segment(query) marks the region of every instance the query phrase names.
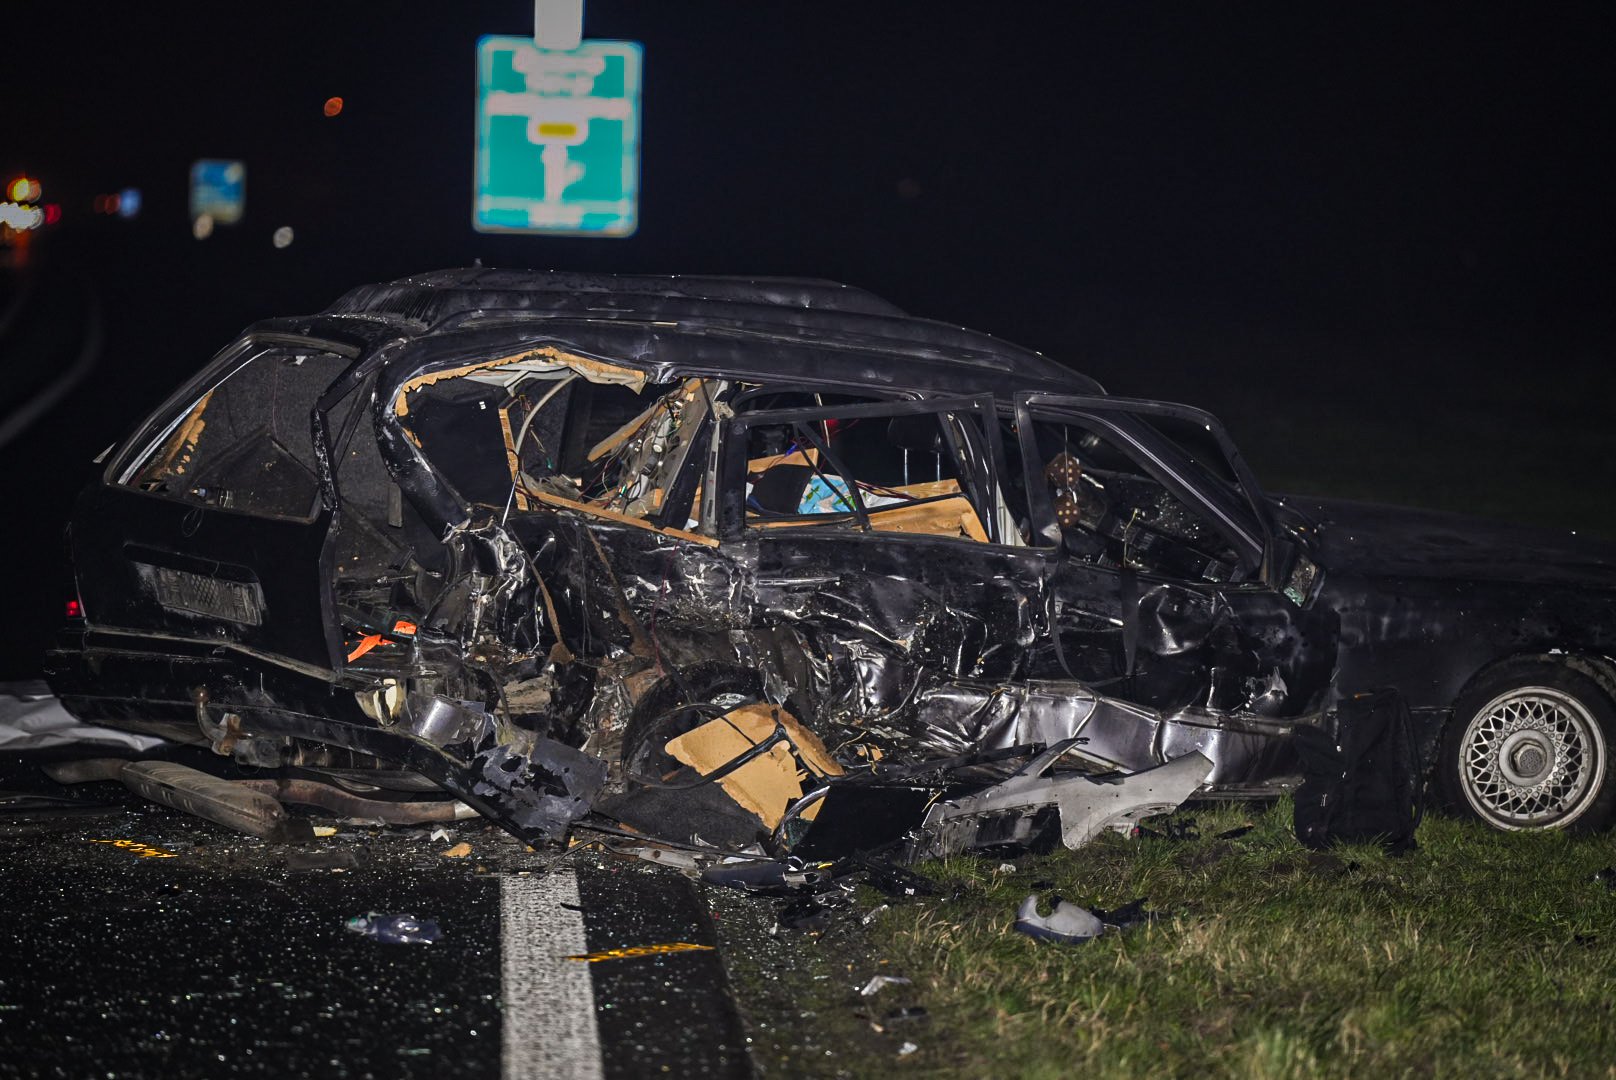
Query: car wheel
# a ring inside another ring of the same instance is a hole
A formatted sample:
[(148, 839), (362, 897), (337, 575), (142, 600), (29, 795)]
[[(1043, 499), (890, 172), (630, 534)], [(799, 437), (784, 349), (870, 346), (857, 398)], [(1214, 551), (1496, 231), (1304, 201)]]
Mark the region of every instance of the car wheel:
[(756, 671), (706, 661), (682, 670), (680, 679), (668, 675), (651, 686), (635, 705), (625, 729), (621, 752), (625, 775), (658, 779), (681, 767), (679, 762), (665, 751), (666, 742), (711, 720), (714, 716), (762, 698), (761, 679)]
[(1609, 824), (1616, 805), (1616, 770), (1611, 769), (1610, 754), (1616, 743), (1616, 708), (1601, 687), (1588, 676), (1551, 661), (1510, 661), (1482, 678), (1460, 698), (1444, 738), (1437, 780), (1447, 806), (1503, 830), (1596, 829)]

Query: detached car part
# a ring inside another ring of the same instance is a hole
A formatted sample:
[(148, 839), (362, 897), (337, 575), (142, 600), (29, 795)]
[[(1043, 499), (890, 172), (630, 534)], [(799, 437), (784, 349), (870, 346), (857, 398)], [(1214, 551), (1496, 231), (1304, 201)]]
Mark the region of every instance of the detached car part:
[(1052, 746), (1006, 780), (975, 793), (934, 803), (922, 826), (920, 845), (923, 856), (945, 857), (988, 845), (1029, 843), (1034, 837), (1039, 813), (1052, 808), (1058, 810), (1061, 841), (1069, 850), (1081, 847), (1107, 828), (1128, 833), (1141, 818), (1173, 811), (1198, 789), (1213, 767), (1213, 762), (1197, 751), (1152, 769), (1126, 776), (1044, 775), (1077, 741), (1069, 740)]

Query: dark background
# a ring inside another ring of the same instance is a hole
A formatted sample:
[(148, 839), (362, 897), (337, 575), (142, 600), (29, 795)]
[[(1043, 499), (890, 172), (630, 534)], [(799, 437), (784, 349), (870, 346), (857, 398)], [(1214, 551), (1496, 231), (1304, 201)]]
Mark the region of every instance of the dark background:
[[(449, 265), (830, 277), (869, 288), (916, 313), (976, 327), (1042, 350), (1100, 379), (1112, 392), (1192, 401), (1222, 415), (1269, 486), (1406, 502), (1613, 532), (1612, 215), (1612, 22), (1608, 6), (821, 3), (587, 2), (585, 35), (645, 43), (641, 230), (625, 240), (481, 236), (470, 229), (475, 43), (482, 33), (531, 33), (532, 4), (37, 5), (8, 14), (9, 52), (0, 68), (0, 176), (35, 175), (64, 220), (34, 238), (29, 267), (4, 277), (16, 316), (0, 326), (0, 407), (15, 410), (87, 354), (95, 368), (1, 454), (10, 556), (0, 674), (26, 674), (60, 609), (61, 526), (90, 459), (251, 320), (321, 309), (349, 286)], [(197, 242), (186, 212), (188, 168), (197, 157), (242, 158), (248, 167), (245, 219)], [(95, 194), (140, 187), (145, 208), (131, 221), (91, 213)], [(285, 224), (296, 241), (278, 251), (269, 237)], [(321, 114), (330, 95), (346, 99), (338, 118)]]

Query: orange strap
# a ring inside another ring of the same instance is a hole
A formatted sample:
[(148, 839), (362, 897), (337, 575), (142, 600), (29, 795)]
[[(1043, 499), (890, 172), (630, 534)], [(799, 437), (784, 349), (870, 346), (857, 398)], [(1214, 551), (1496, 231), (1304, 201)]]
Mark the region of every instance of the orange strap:
[(381, 634), (372, 634), (364, 637), (353, 651), (347, 657), (347, 662), (352, 663), (380, 645), (390, 643)]

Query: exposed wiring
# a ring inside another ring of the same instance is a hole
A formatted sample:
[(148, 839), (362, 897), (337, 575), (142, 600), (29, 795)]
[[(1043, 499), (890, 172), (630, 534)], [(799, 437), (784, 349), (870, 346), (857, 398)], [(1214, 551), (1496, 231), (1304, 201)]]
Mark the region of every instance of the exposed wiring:
[[(547, 391), (528, 412), (513, 442), (516, 459), (515, 464), (515, 473), (500, 522), (501, 529), (505, 526), (519, 486), (522, 473), (521, 464), (521, 447), (530, 427), (535, 419), (544, 408), (557, 394), (579, 377), (578, 372), (572, 372)], [(547, 459), (549, 450), (544, 450)], [(541, 449), (543, 444), (540, 439)]]

